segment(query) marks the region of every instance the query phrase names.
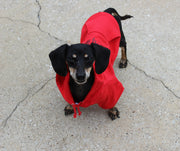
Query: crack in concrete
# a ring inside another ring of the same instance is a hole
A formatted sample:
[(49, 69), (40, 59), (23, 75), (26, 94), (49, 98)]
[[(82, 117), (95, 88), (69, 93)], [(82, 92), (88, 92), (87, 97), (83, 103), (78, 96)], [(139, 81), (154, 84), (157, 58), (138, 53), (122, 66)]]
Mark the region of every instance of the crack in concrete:
[(39, 8), (37, 16), (39, 21), (38, 25), (37, 25), (39, 29), (40, 27), (41, 22), (40, 13), (42, 8), (39, 1), (37, 0), (36, 1), (36, 2)]
[(37, 93), (41, 91), (48, 83), (50, 81), (56, 78), (54, 77), (52, 78), (51, 78), (45, 81), (41, 87), (33, 93), (32, 92), (34, 88), (40, 85), (41, 84), (38, 84), (34, 86), (28, 90), (26, 95), (22, 100), (18, 102), (7, 118), (3, 120), (2, 124), (1, 122), (1, 127), (4, 128), (6, 127), (8, 121), (12, 116), (17, 109), (20, 105), (22, 103), (29, 97), (30, 98), (34, 97)]
[(19, 19), (13, 19), (9, 17), (0, 17), (0, 19), (6, 19), (11, 21), (12, 22), (21, 22), (27, 24), (33, 25), (34, 26), (38, 26), (36, 24), (31, 22)]
[(40, 25), (41, 23), (41, 18), (40, 14), (42, 9), (42, 7), (39, 1), (37, 0), (36, 0), (37, 6), (38, 4), (39, 9), (37, 13), (38, 20), (38, 24), (33, 23), (28, 21), (22, 20), (17, 20), (7, 17), (0, 17), (0, 18), (5, 19), (7, 19), (13, 22), (16, 21), (16, 22), (20, 22), (28, 24), (35, 26), (42, 32), (48, 34), (48, 36), (49, 36), (54, 39), (61, 42), (66, 43), (72, 43), (70, 41), (66, 41), (62, 40), (48, 32), (45, 31), (41, 29)]
[(6, 19), (12, 22), (19, 22), (32, 25), (36, 27), (42, 32), (46, 34), (49, 34), (47, 35), (54, 39), (61, 42), (67, 42), (63, 40), (62, 40), (55, 36), (54, 36), (50, 33), (42, 30), (39, 25), (40, 25), (39, 22), (37, 26), (35, 23), (33, 23), (28, 21), (22, 20), (18, 20), (7, 17), (0, 17), (0, 19)]
[(149, 75), (144, 71), (133, 64), (128, 60), (128, 63), (132, 66), (137, 70), (143, 73), (146, 77), (151, 78), (151, 79), (159, 82), (172, 94), (174, 95), (172, 96), (174, 96), (178, 99), (180, 99), (180, 95), (179, 97), (176, 93), (175, 95), (175, 91), (174, 93), (173, 90), (172, 90), (161, 80), (151, 76), (152, 75)]
[[(4, 120), (3, 121), (1, 124), (1, 125), (3, 128), (6, 127), (8, 121), (12, 116), (17, 109), (20, 106), (21, 102), (22, 104), (29, 96), (30, 98), (34, 96), (45, 87), (47, 83), (53, 79), (55, 79), (55, 77), (52, 78), (48, 80), (36, 91), (32, 94), (33, 89), (37, 86), (38, 85), (36, 85), (30, 89), (28, 90), (26, 95), (22, 100), (18, 102), (7, 118)], [(48, 36), (49, 36), (54, 39), (61, 42), (65, 42), (65, 41), (58, 38), (52, 35), (51, 33), (44, 31), (40, 28), (41, 20), (40, 13), (42, 8), (39, 1), (37, 0), (36, 1), (36, 2), (39, 7), (38, 14), (37, 13), (38, 21), (39, 21), (37, 25), (34, 23), (27, 21), (23, 20), (19, 20), (13, 19), (9, 17), (0, 17), (2, 19), (6, 19), (11, 21), (12, 22), (19, 22), (32, 25), (36, 27), (42, 32), (48, 34)]]
[(41, 16), (40, 15), (42, 7), (39, 1), (37, 0), (36, 1), (36, 2), (39, 8), (37, 16), (39, 21), (38, 25), (37, 26), (41, 32), (46, 33), (51, 37), (57, 40), (62, 42), (64, 40), (61, 40), (55, 36), (51, 35), (50, 33), (43, 30), (42, 30), (40, 26), (41, 22)]

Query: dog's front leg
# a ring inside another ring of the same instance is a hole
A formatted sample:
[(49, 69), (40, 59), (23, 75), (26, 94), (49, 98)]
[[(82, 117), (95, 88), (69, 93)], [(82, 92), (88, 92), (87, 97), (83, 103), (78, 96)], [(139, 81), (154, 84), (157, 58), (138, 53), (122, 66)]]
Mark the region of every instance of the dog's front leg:
[(117, 118), (120, 118), (120, 113), (117, 107), (112, 107), (114, 108), (109, 109), (108, 114), (111, 119), (114, 120)]
[(69, 104), (64, 108), (64, 112), (66, 116), (69, 115), (73, 114), (74, 112), (73, 106)]

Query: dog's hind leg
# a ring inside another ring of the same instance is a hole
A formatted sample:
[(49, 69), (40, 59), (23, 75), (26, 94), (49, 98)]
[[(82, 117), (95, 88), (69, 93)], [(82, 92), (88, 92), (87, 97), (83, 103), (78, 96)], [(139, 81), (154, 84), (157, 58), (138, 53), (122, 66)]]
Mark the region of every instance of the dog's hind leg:
[(123, 31), (121, 23), (121, 20), (125, 20), (134, 17), (130, 15), (121, 16), (118, 14), (119, 19), (120, 20), (116, 19), (119, 25), (120, 30), (121, 34), (120, 46), (121, 48), (121, 58), (119, 64), (119, 68), (126, 68), (127, 66), (127, 61), (128, 63), (127, 56), (127, 45), (125, 37)]
[(119, 64), (119, 68), (126, 68), (127, 66), (127, 45), (126, 41), (122, 28), (121, 21), (118, 22), (119, 24), (121, 35), (120, 45), (121, 51), (121, 58)]
[(104, 11), (110, 14), (115, 18), (118, 23), (121, 35), (121, 38), (119, 46), (121, 47), (121, 58), (119, 64), (119, 68), (126, 68), (127, 64), (127, 52), (126, 41), (123, 31), (122, 27), (121, 20), (125, 20), (129, 18), (134, 17), (129, 15), (121, 16), (119, 15), (117, 11), (113, 8), (109, 8)]
[(120, 46), (121, 48), (121, 58), (119, 64), (119, 68), (126, 68), (127, 66), (127, 61), (128, 63), (126, 51), (126, 46)]

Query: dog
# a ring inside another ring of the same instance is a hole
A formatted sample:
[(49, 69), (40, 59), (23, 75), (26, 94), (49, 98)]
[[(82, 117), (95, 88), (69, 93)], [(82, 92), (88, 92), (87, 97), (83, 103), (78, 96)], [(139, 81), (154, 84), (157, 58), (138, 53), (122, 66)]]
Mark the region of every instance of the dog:
[(81, 114), (79, 107), (87, 107), (94, 104), (98, 104), (101, 108), (105, 109), (109, 109), (108, 112), (109, 117), (113, 120), (120, 117), (119, 115), (119, 111), (115, 105), (119, 99), (124, 89), (123, 85), (119, 81), (116, 77), (113, 69), (113, 65), (118, 53), (119, 47), (121, 47), (121, 58), (119, 64), (119, 68), (126, 68), (127, 64), (127, 51), (126, 40), (122, 28), (121, 21), (133, 17), (129, 15), (120, 16), (117, 11), (113, 8), (109, 8), (104, 11), (97, 13), (93, 15), (87, 20), (82, 29), (81, 36), (81, 42), (77, 44), (73, 44), (71, 45), (65, 44), (52, 51), (49, 55), (50, 61), (51, 59), (52, 66), (56, 73), (56, 82), (59, 89), (61, 93), (64, 98), (69, 104), (64, 108), (65, 115), (69, 115), (74, 113), (74, 117), (75, 119), (78, 111), (80, 116)]

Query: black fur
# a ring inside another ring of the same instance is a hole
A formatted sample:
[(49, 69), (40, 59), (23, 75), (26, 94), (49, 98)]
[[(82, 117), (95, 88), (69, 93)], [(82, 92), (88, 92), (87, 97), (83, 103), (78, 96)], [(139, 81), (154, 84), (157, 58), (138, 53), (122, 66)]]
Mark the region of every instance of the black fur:
[(96, 62), (95, 60), (95, 69), (97, 74), (102, 74), (100, 73), (104, 72), (107, 67), (109, 63), (110, 51), (109, 49), (101, 46), (97, 44), (92, 43), (91, 45), (93, 49), (93, 51), (95, 58)]
[(66, 44), (65, 44), (60, 47), (51, 52), (49, 55), (50, 61), (51, 59), (52, 66), (56, 73), (62, 76), (66, 76), (67, 72), (66, 61), (65, 63), (66, 59), (66, 50), (70, 47)]

